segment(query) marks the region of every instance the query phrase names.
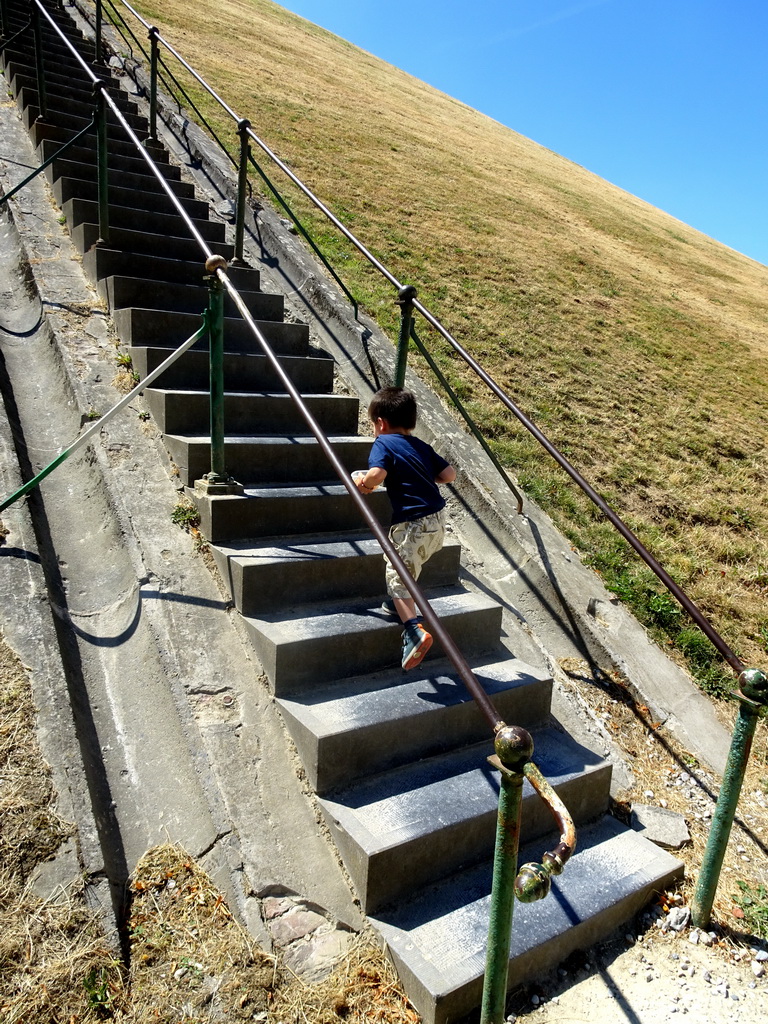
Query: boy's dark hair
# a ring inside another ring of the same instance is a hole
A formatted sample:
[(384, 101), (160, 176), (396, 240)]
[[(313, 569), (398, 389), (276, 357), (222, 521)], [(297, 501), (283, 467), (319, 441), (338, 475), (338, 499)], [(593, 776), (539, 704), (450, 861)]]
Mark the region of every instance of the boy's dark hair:
[(415, 429), (417, 417), (417, 405), (415, 397), (411, 391), (396, 387), (385, 387), (375, 393), (370, 403), (368, 411), (370, 420), (375, 423), (378, 418), (386, 420), (390, 426), (410, 430)]

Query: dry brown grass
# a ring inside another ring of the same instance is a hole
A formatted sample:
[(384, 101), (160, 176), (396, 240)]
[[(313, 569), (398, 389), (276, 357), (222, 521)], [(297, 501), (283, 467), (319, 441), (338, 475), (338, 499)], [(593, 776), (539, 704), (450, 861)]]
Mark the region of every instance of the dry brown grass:
[(50, 771), (42, 759), (35, 735), (35, 713), (26, 672), (4, 640), (0, 637), (0, 1019), (5, 1024), (85, 1024), (98, 1019), (97, 1011), (89, 1006), (84, 981), (91, 973), (108, 975), (119, 988), (119, 972), (99, 924), (87, 907), (82, 884), (43, 900), (35, 894), (30, 881), (36, 865), (54, 855), (62, 842), (73, 834), (73, 827), (57, 815)]
[[(628, 521), (748, 663), (765, 665), (768, 637), (768, 521), (763, 495), (768, 477), (764, 397), (768, 380), (768, 270), (492, 120), (265, 0), (227, 0), (189, 5), (177, 0), (140, 0), (138, 7), (316, 192), (402, 280), (418, 285), (421, 298)], [(509, 414), (500, 410), (436, 337), (428, 339), (445, 371), (529, 496), (540, 502), (647, 624), (677, 637), (681, 623), (655, 616), (646, 575), (571, 485)], [(394, 334), (392, 291), (295, 198), (363, 305)], [(201, 103), (226, 134), (226, 122), (202, 99)], [(698, 674), (714, 676), (711, 664)]]
[(361, 937), (333, 973), (322, 982), (310, 985), (281, 967), (277, 958), (262, 951), (234, 919), (223, 895), (182, 847), (169, 843), (148, 851), (131, 877), (129, 918), (130, 964), (125, 964), (108, 944), (101, 923), (87, 905), (83, 879), (42, 899), (32, 886), (35, 867), (56, 854), (62, 842), (73, 835), (74, 827), (57, 816), (50, 770), (43, 760), (35, 736), (35, 714), (27, 672), (0, 636), (0, 1021), (4, 1024), (88, 1024), (109, 1019), (121, 1024), (207, 1024), (255, 1019), (276, 1024), (325, 1024), (343, 1019), (354, 1024), (415, 1024), (419, 1018), (409, 1006), (390, 963)]

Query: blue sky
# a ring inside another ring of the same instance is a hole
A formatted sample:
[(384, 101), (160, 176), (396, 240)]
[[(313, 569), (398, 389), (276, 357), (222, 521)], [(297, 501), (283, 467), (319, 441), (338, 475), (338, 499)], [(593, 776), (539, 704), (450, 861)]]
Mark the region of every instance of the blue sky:
[(461, 0), (283, 0), (281, 5), (410, 73), (754, 259), (768, 263), (768, 0)]

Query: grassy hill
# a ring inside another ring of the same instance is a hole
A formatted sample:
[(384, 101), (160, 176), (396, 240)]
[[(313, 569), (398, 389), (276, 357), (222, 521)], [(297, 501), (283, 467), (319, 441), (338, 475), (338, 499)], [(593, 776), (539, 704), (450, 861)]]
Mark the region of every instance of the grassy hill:
[[(180, 0), (138, 0), (136, 6), (362, 240), (403, 281), (417, 285), (420, 298), (485, 366), (628, 522), (749, 665), (768, 663), (768, 524), (764, 496), (768, 474), (765, 404), (768, 381), (768, 270), (535, 143), (266, 0), (219, 0), (191, 5)], [(619, 542), (559, 469), (426, 329), (420, 332), (529, 496), (544, 506), (580, 551), (660, 638), (685, 654), (706, 690), (717, 693), (729, 682), (711, 649), (639, 561)], [(365, 309), (395, 334), (395, 311), (391, 290), (286, 190)], [(225, 126), (209, 102), (200, 100), (207, 112)]]

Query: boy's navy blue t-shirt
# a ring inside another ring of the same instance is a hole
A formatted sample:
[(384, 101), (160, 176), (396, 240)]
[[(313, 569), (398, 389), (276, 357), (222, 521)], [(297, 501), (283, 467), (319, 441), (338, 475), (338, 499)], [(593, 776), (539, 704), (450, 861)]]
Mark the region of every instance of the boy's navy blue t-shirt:
[(381, 435), (375, 439), (370, 453), (368, 463), (369, 468), (383, 468), (387, 473), (385, 484), (393, 509), (392, 524), (414, 520), (440, 511), (446, 504), (434, 480), (449, 464), (427, 443), (411, 435), (394, 433)]

